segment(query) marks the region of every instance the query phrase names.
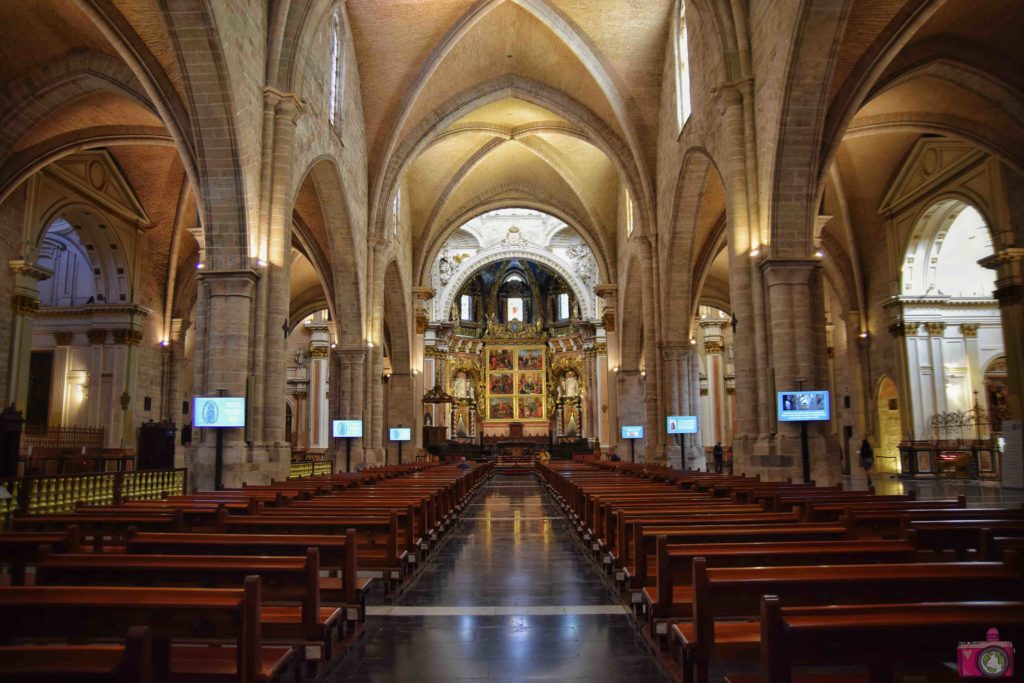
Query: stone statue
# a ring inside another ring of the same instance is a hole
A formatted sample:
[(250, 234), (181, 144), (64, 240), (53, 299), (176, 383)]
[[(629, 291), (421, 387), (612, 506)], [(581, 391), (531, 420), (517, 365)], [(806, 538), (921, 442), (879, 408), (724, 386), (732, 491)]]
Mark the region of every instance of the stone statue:
[(579, 392), (578, 378), (576, 376), (575, 372), (570, 370), (564, 375), (562, 382), (562, 392), (564, 397), (570, 398), (574, 398), (578, 396)]
[(439, 269), (440, 281), (442, 285), (447, 285), (452, 275), (452, 269), (451, 264), (447, 256), (442, 256), (439, 262)]
[(469, 379), (464, 371), (461, 371), (457, 373), (454, 384), (454, 396), (457, 398), (464, 399), (471, 398), (471, 388)]

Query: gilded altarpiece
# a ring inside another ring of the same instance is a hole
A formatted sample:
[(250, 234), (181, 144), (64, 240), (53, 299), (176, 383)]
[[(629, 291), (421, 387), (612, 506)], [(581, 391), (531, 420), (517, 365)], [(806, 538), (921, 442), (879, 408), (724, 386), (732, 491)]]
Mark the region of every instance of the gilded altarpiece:
[(547, 376), (546, 347), (542, 345), (509, 345), (495, 346), (487, 345), (484, 350), (485, 364), (487, 373), (486, 390), (487, 419), (493, 421), (544, 422), (547, 418)]

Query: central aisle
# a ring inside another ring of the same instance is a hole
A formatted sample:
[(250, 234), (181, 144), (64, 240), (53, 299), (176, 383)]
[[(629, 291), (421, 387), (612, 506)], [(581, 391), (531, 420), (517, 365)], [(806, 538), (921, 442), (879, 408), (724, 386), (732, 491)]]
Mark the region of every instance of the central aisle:
[(396, 605), (371, 607), (364, 639), (329, 677), (329, 681), (432, 681), (471, 680), (670, 681), (634, 633), (629, 616), (606, 587), (572, 539), (567, 523), (533, 476), (496, 475), (466, 511), (453, 532)]

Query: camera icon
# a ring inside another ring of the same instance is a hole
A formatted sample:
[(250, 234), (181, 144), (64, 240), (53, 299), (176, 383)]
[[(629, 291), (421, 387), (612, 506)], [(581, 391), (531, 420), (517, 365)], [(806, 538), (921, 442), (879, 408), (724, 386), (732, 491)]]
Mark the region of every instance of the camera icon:
[(1013, 659), (1014, 649), (1012, 643), (1000, 640), (999, 631), (995, 628), (989, 628), (986, 641), (959, 643), (957, 650), (958, 673), (962, 677), (998, 678), (1013, 676)]

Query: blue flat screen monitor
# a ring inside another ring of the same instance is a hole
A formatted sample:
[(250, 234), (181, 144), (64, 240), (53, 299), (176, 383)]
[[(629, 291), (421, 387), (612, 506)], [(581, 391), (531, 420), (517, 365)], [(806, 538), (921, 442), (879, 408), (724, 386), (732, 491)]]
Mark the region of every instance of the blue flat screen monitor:
[(621, 426), (621, 438), (626, 440), (631, 439), (644, 439), (644, 430), (643, 426)]
[(363, 435), (363, 424), (361, 420), (334, 420), (332, 423), (332, 436), (336, 438), (361, 438)]
[(411, 441), (411, 428), (389, 428), (389, 441)]
[(830, 419), (829, 396), (829, 391), (789, 391), (785, 392), (778, 392), (778, 422), (825, 421)]
[(222, 428), (245, 427), (245, 397), (194, 397), (194, 426), (205, 428)]
[(667, 433), (672, 434), (692, 434), (697, 432), (698, 428), (697, 416), (667, 416)]

